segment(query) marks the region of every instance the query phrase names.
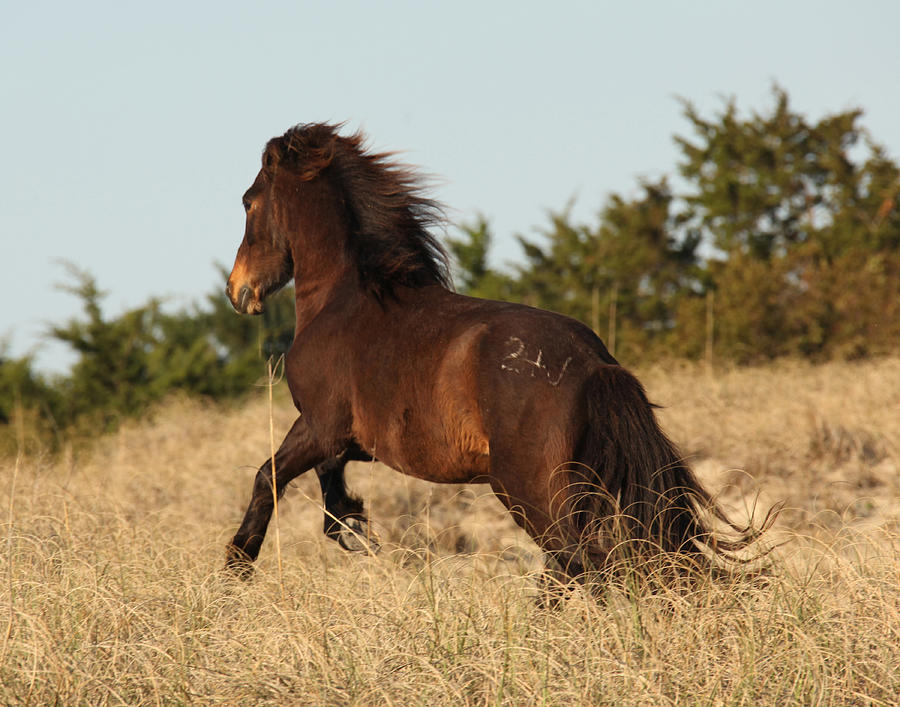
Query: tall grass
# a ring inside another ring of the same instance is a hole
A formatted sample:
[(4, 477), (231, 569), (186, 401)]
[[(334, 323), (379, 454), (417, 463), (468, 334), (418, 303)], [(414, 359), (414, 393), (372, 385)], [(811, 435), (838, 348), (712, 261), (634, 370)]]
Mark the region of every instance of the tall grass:
[[(322, 537), (317, 485), (312, 475), (289, 487), (280, 509), (283, 568), (280, 578), (274, 542), (265, 544), (254, 581), (242, 582), (223, 574), (224, 547), (242, 517), (257, 466), (268, 453), (268, 403), (264, 394), (238, 412), (178, 399), (97, 443), (90, 452), (2, 460), (0, 491), (4, 515), (0, 541), (0, 704), (90, 703), (467, 704), (753, 705), (766, 704), (895, 704), (900, 686), (900, 452), (900, 360), (812, 367), (798, 364), (706, 374), (701, 366), (658, 367), (641, 373), (670, 433), (690, 454), (704, 479), (738, 514), (758, 492), (761, 507), (780, 499), (788, 503), (775, 535), (790, 542), (776, 551), (770, 574), (705, 581), (689, 588), (617, 578), (599, 598), (575, 591), (557, 610), (544, 610), (536, 600), (540, 554), (483, 487), (431, 486), (375, 465), (354, 466), (349, 485), (364, 497), (381, 529), (384, 551), (377, 557), (347, 554)], [(276, 395), (274, 427), (284, 432), (294, 417), (285, 395)]]

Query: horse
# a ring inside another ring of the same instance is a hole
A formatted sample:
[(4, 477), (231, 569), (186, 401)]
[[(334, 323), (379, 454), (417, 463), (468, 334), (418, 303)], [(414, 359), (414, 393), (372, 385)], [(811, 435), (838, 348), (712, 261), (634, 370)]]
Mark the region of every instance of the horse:
[(245, 229), (225, 291), (238, 314), (261, 314), (267, 297), (293, 279), (296, 309), (295, 339), (285, 358), (285, 376), (298, 416), (273, 458), (266, 461), (257, 472), (248, 509), (227, 550), (227, 567), (246, 576), (258, 556), (273, 510), (273, 482), (280, 493), (293, 478), (315, 467), (322, 487), (326, 535), (355, 550), (349, 531), (363, 531), (368, 520), (361, 502), (347, 491), (342, 473), (348, 460), (376, 459), (404, 474), (437, 483), (486, 483), (548, 557), (548, 570), (578, 580), (615, 562), (624, 546), (634, 558), (676, 555), (707, 564), (747, 548), (766, 529), (735, 525), (707, 492), (659, 424), (642, 384), (608, 352), (602, 341), (585, 324), (559, 314), (519, 304), (468, 297), (453, 291), (448, 256), (432, 230), (442, 223), (442, 207), (427, 195), (421, 176), (388, 153), (372, 152), (363, 133), (344, 135), (336, 124), (300, 124), (266, 143), (257, 177), (243, 196)]

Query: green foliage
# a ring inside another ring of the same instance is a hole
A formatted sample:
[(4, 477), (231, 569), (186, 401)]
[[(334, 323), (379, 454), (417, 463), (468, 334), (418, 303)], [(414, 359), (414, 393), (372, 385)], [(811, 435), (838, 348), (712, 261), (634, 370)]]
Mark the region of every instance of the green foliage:
[(100, 305), (103, 295), (90, 275), (71, 266), (69, 270), (77, 284), (62, 288), (82, 300), (84, 318), (71, 320), (63, 326), (53, 326), (49, 332), (52, 337), (67, 344), (79, 354), (70, 376), (62, 381), (60, 386), (65, 404), (60, 412), (67, 421), (97, 410), (103, 415), (102, 426), (108, 427), (119, 414), (134, 414), (158, 397), (159, 387), (151, 361), (158, 335), (160, 313), (158, 300), (154, 300), (113, 320), (105, 319)]
[(655, 182), (643, 182), (638, 198), (628, 200), (616, 194), (610, 196), (601, 212), (597, 226), (573, 225), (567, 213), (550, 214), (551, 227), (543, 232), (543, 244), (519, 238), (526, 260), (513, 289), (521, 300), (580, 319), (602, 334), (618, 329), (625, 346), (622, 350), (630, 360), (645, 357), (649, 346), (661, 348), (671, 345), (669, 334), (675, 326), (679, 300), (696, 296), (701, 287), (702, 274), (699, 269), (697, 252), (699, 237), (696, 231), (685, 226), (673, 206), (674, 198), (665, 179)]
[[(252, 317), (237, 315), (219, 288), (205, 297), (205, 308), (181, 313), (171, 319), (170, 327), (183, 329), (186, 340), (200, 330), (204, 341), (216, 351), (218, 370), (212, 380), (207, 372), (199, 371), (200, 376), (206, 378), (207, 390), (201, 391), (205, 395), (218, 398), (242, 394), (263, 375), (265, 361), (270, 357), (277, 358), (287, 352), (293, 340), (295, 320), (293, 287), (287, 287), (267, 299), (264, 315)], [(204, 384), (197, 380), (192, 384), (199, 387)], [(222, 270), (222, 283), (228, 274)]]
[(45, 381), (34, 372), (31, 356), (14, 359), (9, 358), (5, 353), (0, 352), (0, 424), (9, 424), (24, 401), (32, 401), (41, 399), (48, 394), (49, 388)]
[(52, 439), (55, 431), (53, 423), (54, 412), (58, 407), (61, 399), (58, 391), (33, 369), (33, 362), (30, 356), (14, 359), (7, 357), (4, 347), (0, 347), (0, 455), (11, 455), (24, 448), (28, 449), (41, 448), (45, 440)]
[(455, 262), (454, 277), (458, 292), (471, 296), (497, 300), (509, 300), (514, 298), (513, 286), (514, 282), (510, 276), (490, 268), (487, 260), (493, 237), (489, 224), (483, 216), (479, 216), (474, 224), (465, 224), (460, 227), (462, 238), (448, 238), (447, 243)]
[(8, 451), (15, 441), (9, 427), (15, 418), (46, 438), (49, 430), (80, 434), (112, 430), (122, 417), (140, 414), (155, 402), (176, 391), (220, 399), (244, 394), (263, 374), (263, 362), (270, 356), (284, 354), (293, 337), (294, 316), (292, 292), (286, 291), (269, 298), (266, 314), (261, 317), (238, 317), (222, 293), (210, 294), (207, 307), (166, 314), (157, 298), (111, 319), (102, 312), (103, 293), (89, 274), (69, 264), (68, 271), (74, 283), (62, 288), (82, 300), (82, 315), (49, 330), (49, 336), (68, 345), (79, 355), (69, 374), (49, 381), (34, 372), (31, 358), (12, 360), (0, 355), (0, 424), (5, 425), (4, 445)]
[[(897, 344), (896, 294), (900, 247), (900, 210), (896, 207), (900, 185), (900, 170), (858, 125), (863, 111), (853, 110), (827, 116), (815, 123), (791, 110), (787, 93), (775, 86), (772, 113), (741, 118), (732, 100), (714, 120), (703, 119), (687, 101), (684, 112), (698, 140), (675, 137), (684, 157), (678, 168), (690, 187), (684, 220), (700, 230), (717, 255), (706, 265), (709, 285), (717, 291), (717, 353), (742, 362), (791, 354), (822, 358), (888, 351)], [(880, 312), (860, 301), (859, 292), (866, 292), (865, 302), (880, 302)], [(859, 306), (851, 310), (843, 304), (851, 300)]]
[(772, 111), (741, 116), (733, 99), (714, 118), (705, 118), (687, 101), (683, 112), (693, 131), (693, 138), (675, 137), (683, 157), (678, 167), (685, 189), (675, 195), (665, 179), (641, 183), (641, 191), (634, 200), (611, 194), (593, 226), (572, 224), (567, 212), (550, 214), (550, 224), (537, 242), (519, 237), (525, 259), (509, 289), (515, 299), (580, 318), (614, 344), (620, 359), (631, 362), (667, 355), (698, 357), (706, 355), (747, 363), (786, 355), (816, 358), (854, 357), (890, 351), (900, 344), (897, 295), (900, 290), (900, 169), (860, 126), (861, 110), (846, 111), (812, 122), (792, 109), (786, 92), (775, 86)]

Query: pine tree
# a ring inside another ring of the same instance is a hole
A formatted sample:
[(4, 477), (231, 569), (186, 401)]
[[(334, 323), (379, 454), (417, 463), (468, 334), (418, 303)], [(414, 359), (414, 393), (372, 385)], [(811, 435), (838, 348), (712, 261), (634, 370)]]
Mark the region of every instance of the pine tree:
[(488, 254), (493, 241), (493, 234), (485, 216), (479, 216), (473, 224), (464, 224), (460, 227), (461, 237), (447, 239), (447, 244), (454, 261), (454, 278), (457, 290), (462, 294), (496, 300), (512, 300), (515, 296), (513, 292), (511, 279), (508, 275), (491, 268), (488, 263)]
[[(704, 236), (714, 253), (707, 267), (710, 285), (716, 289), (719, 331), (717, 345), (721, 353), (743, 361), (789, 354), (818, 357), (856, 355), (889, 349), (900, 330), (895, 311), (900, 234), (900, 214), (897, 207), (900, 178), (898, 168), (859, 126), (862, 110), (849, 110), (811, 122), (791, 108), (786, 91), (773, 87), (774, 107), (770, 113), (741, 117), (733, 99), (715, 119), (704, 119), (688, 101), (683, 104), (696, 139), (675, 138), (684, 155), (678, 169), (692, 189), (686, 196), (688, 221)], [(861, 305), (859, 293), (865, 291), (864, 301), (879, 302), (878, 311)]]

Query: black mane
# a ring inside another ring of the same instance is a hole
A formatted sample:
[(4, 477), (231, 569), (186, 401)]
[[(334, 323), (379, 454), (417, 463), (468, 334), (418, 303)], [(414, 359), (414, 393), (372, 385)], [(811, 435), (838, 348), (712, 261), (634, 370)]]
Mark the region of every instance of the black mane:
[(428, 229), (444, 222), (443, 210), (437, 202), (425, 196), (422, 178), (412, 169), (393, 160), (390, 153), (369, 153), (366, 148), (364, 135), (359, 133), (346, 137), (338, 135), (339, 126), (324, 124), (297, 125), (274, 142), (280, 143), (281, 161), (298, 171), (303, 179), (312, 179), (321, 174), (336, 180), (344, 196), (352, 224), (350, 244), (363, 283), (379, 297), (392, 293), (395, 286), (418, 287), (436, 284), (452, 290), (448, 255), (442, 245)]

